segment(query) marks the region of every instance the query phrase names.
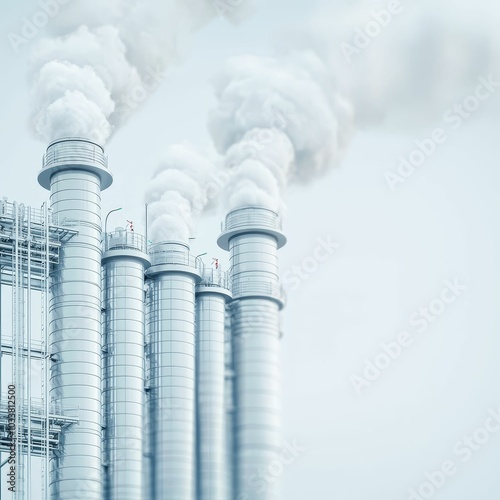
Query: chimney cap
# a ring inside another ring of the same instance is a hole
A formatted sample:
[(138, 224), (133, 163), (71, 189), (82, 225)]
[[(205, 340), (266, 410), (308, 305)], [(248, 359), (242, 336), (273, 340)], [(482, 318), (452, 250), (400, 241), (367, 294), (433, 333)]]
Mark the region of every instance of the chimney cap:
[(104, 153), (104, 148), (99, 144), (88, 139), (76, 137), (66, 137), (51, 142), (48, 147), (43, 159), (43, 165), (41, 170), (38, 175), (38, 181), (40, 185), (46, 189), (50, 189), (52, 176), (58, 172), (70, 170), (79, 170), (93, 173), (98, 176), (101, 182), (101, 189), (103, 190), (107, 188), (112, 184), (113, 180), (112, 174), (108, 171), (108, 160)]

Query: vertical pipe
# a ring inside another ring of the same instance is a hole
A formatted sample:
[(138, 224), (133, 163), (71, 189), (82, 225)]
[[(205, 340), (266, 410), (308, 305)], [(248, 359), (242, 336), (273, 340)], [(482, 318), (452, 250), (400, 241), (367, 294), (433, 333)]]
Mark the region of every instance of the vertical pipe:
[(151, 340), (148, 351), (150, 372), (148, 378), (150, 382), (150, 442), (152, 451), (153, 499), (158, 500), (194, 500), (196, 492), (195, 456), (195, 285), (200, 278), (195, 259), (189, 255), (189, 247), (183, 243), (169, 242), (154, 245), (150, 252), (152, 267), (146, 272), (150, 279), (150, 301), (148, 305), (147, 322)]
[(235, 498), (235, 456), (234, 421), (235, 401), (233, 351), (232, 346), (232, 333), (230, 307), (227, 307), (225, 315), (225, 408), (226, 430), (226, 473), (227, 495), (229, 499)]
[(20, 286), (20, 262), (19, 241), (20, 237), (19, 232), (19, 206), (14, 202), (15, 232), (15, 239), (13, 275), (12, 306), (12, 341), (14, 346), (12, 360), (12, 383), (15, 388), (15, 440), (16, 461), (15, 468), (15, 482), (17, 487), (14, 494), (14, 499), (18, 499), (20, 494), (20, 482), (21, 478), (20, 473), (20, 461), (21, 423), (20, 416), (22, 408), (21, 403), (21, 387), (19, 375), (21, 371), (20, 360), (21, 356), (20, 352), (21, 342), (21, 330), (19, 322), (20, 316), (20, 294), (23, 290)]
[(218, 240), (219, 247), (230, 251), (233, 301), (231, 308), (235, 381), (235, 427), (236, 497), (248, 500), (273, 500), (279, 497), (278, 481), (267, 479), (265, 471), (279, 456), (281, 443), (280, 402), (280, 372), (279, 365), (280, 343), (280, 310), (283, 304), (278, 272), (277, 250), (286, 243), (278, 215), (267, 209), (256, 207), (247, 207), (232, 211), (226, 218), (225, 230)]
[(25, 390), (25, 379), (26, 359), (24, 355), (25, 339), (25, 320), (24, 313), (25, 309), (24, 270), (24, 262), (20, 243), (23, 239), (24, 219), (24, 205), (15, 205), (15, 271), (13, 295), (13, 343), (15, 347), (15, 353), (13, 357), (13, 383), (15, 387), (16, 429), (16, 485), (14, 498), (19, 499), (24, 498), (25, 486), (24, 422)]
[(45, 434), (45, 455), (43, 458), (44, 462), (43, 466), (44, 470), (44, 488), (45, 500), (49, 500), (49, 470), (50, 448), (49, 444), (50, 428), (50, 411), (49, 388), (49, 366), (50, 362), (49, 341), (49, 302), (50, 280), (50, 261), (49, 257), (50, 247), (50, 229), (49, 208), (47, 203), (44, 203), (45, 236), (46, 240), (45, 245), (45, 269), (43, 287), (43, 316), (42, 320), (44, 328), (43, 344), (44, 346), (44, 356), (42, 361), (43, 365), (43, 382), (44, 390), (43, 397), (45, 404), (45, 424), (44, 428)]
[(149, 245), (149, 208), (148, 204), (145, 204), (145, 233), (146, 245), (146, 249)]
[(31, 323), (31, 226), (32, 222), (31, 217), (31, 207), (28, 207), (28, 218), (27, 223), (28, 227), (27, 242), (27, 319), (26, 323), (27, 335), (27, 435), (28, 439), (27, 446), (27, 472), (26, 476), (27, 494), (27, 499), (31, 500), (31, 449), (32, 445), (31, 426), (31, 410), (32, 406), (31, 402), (32, 398), (31, 387), (32, 380), (31, 375), (32, 366), (31, 353), (32, 346)]
[(73, 500), (80, 497), (89, 500), (102, 500), (102, 453), (101, 444), (102, 422), (101, 393), (101, 356), (102, 352), (101, 319), (101, 190), (111, 186), (112, 178), (107, 169), (107, 161), (102, 147), (84, 139), (71, 138), (56, 141), (49, 145), (44, 160), (43, 168), (38, 177), (40, 185), (51, 190), (51, 206), (60, 223), (78, 230), (78, 234), (62, 247), (59, 264), (53, 269), (49, 310), (50, 318), (50, 351), (54, 362), (51, 367), (51, 399), (56, 405), (57, 410), (62, 411), (66, 406), (79, 408), (79, 423), (65, 429), (61, 437), (59, 451), (53, 454), (51, 476), (51, 497), (55, 500)]
[[(2, 294), (3, 290), (2, 273), (2, 269), (0, 266), (0, 404), (4, 403), (2, 402), (3, 381), (3, 347), (2, 349), (3, 341), (3, 301)], [(0, 484), (0, 500), (2, 499), (2, 484)], [(0, 460), (2, 460), (2, 454), (0, 451)]]
[(203, 274), (203, 280), (196, 288), (196, 310), (197, 410), (197, 458), (198, 500), (229, 500), (226, 479), (226, 444), (225, 435), (226, 429), (225, 406), (225, 323), (226, 303), (231, 297), (225, 281), (225, 275), (211, 271)]
[(103, 395), (104, 403), (105, 433), (103, 442), (106, 470), (106, 500), (136, 500), (143, 497), (143, 430), (145, 413), (144, 388), (145, 377), (144, 354), (145, 327), (144, 292), (144, 273), (149, 264), (144, 236), (121, 230), (105, 235), (105, 252), (103, 256), (104, 278), (104, 391)]

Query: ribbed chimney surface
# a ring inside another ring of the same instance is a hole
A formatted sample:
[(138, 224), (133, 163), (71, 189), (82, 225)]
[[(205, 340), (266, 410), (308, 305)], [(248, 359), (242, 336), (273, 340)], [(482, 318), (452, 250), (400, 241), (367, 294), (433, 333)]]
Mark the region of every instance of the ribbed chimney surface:
[(153, 499), (186, 500), (196, 500), (196, 456), (195, 393), (196, 373), (195, 314), (195, 285), (201, 278), (198, 260), (191, 255), (187, 245), (177, 242), (165, 242), (153, 246), (150, 250), (152, 266), (147, 272), (149, 284), (147, 322), (149, 339), (147, 352), (148, 362), (149, 408), (152, 481), (152, 495)]
[(197, 500), (230, 500), (227, 478), (228, 469), (227, 440), (225, 368), (225, 329), (226, 305), (231, 299), (228, 277), (225, 272), (215, 269), (208, 269), (203, 273), (202, 280), (196, 290), (196, 325), (197, 403), (197, 467), (198, 493)]
[(60, 449), (53, 454), (51, 472), (51, 496), (60, 500), (72, 500), (79, 496), (88, 500), (102, 500), (102, 475), (101, 444), (102, 420), (101, 395), (101, 357), (102, 353), (101, 328), (101, 190), (111, 185), (112, 177), (107, 168), (107, 159), (101, 146), (88, 140), (79, 138), (67, 138), (50, 143), (43, 161), (43, 168), (38, 177), (40, 184), (51, 191), (50, 197), (52, 210), (62, 225), (69, 226), (79, 233), (62, 247), (59, 263), (53, 267), (51, 284), (50, 315), (50, 333), (49, 340), (52, 359), (50, 398), (57, 406), (79, 408), (79, 424), (70, 426), (62, 434)]
[(280, 395), (280, 310), (283, 306), (283, 297), (279, 279), (277, 250), (287, 242), (281, 230), (281, 220), (275, 212), (259, 207), (247, 207), (232, 211), (227, 216), (223, 234), (218, 239), (219, 246), (230, 251), (233, 301), (231, 307), (232, 316), (233, 358), (235, 392), (234, 434), (236, 498), (244, 498), (248, 500), (275, 500), (279, 495), (278, 481), (266, 482), (262, 474), (279, 456), (281, 444)]
[(170, 241), (149, 245), (145, 237), (122, 228), (101, 237), (101, 191), (112, 184), (103, 147), (85, 138), (64, 138), (49, 144), (38, 179), (41, 185), (50, 190), (51, 210), (57, 223), (75, 231), (61, 247), (59, 261), (51, 267), (49, 350), (51, 356), (50, 399), (62, 416), (66, 409), (78, 409), (79, 421), (63, 428), (58, 448), (51, 454), (51, 499), (128, 500), (143, 498), (149, 500), (278, 500), (279, 481), (268, 481), (263, 473), (278, 459), (281, 451), (280, 312), (285, 303), (279, 277), (278, 250), (286, 243), (279, 214), (261, 207), (243, 207), (228, 213), (218, 245), (231, 253), (229, 273), (206, 268), (184, 242)]
[(136, 500), (143, 497), (144, 464), (145, 386), (145, 309), (144, 290), (145, 270), (150, 265), (145, 237), (133, 232), (120, 228), (113, 232), (106, 234), (104, 239), (103, 270), (104, 347), (103, 352), (104, 377), (103, 386), (103, 413), (105, 421), (105, 428), (103, 438), (105, 482), (105, 500)]

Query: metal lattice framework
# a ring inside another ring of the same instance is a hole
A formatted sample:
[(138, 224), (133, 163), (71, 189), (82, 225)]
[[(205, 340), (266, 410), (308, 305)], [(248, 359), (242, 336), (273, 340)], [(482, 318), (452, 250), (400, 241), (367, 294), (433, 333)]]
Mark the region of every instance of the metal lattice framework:
[[(75, 235), (75, 231), (55, 220), (46, 203), (38, 210), (21, 204), (11, 203), (4, 198), (0, 203), (0, 343), (1, 347), (0, 366), (0, 450), (2, 467), (14, 465), (15, 500), (38, 498), (49, 500), (49, 461), (51, 452), (58, 448), (60, 435), (64, 427), (78, 422), (78, 409), (56, 408), (49, 400), (49, 387), (50, 353), (48, 347), (48, 303), (51, 266), (58, 263), (61, 246)], [(10, 309), (2, 295), (5, 289), (11, 297)], [(9, 462), (10, 456), (15, 457), (15, 465)], [(6, 310), (11, 316), (2, 320)]]

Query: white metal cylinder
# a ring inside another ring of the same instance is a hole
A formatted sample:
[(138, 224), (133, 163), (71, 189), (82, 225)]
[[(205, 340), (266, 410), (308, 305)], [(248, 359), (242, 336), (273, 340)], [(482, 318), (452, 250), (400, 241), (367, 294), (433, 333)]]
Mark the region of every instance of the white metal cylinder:
[(150, 251), (152, 266), (147, 272), (150, 288), (148, 302), (147, 320), (149, 340), (147, 352), (148, 359), (149, 407), (149, 430), (152, 460), (153, 500), (195, 500), (196, 491), (195, 404), (195, 286), (200, 277), (196, 259), (191, 256), (188, 247), (181, 243), (169, 242), (156, 245)]
[(234, 424), (235, 496), (246, 500), (274, 500), (279, 498), (279, 481), (274, 477), (270, 479), (265, 472), (279, 457), (281, 442), (280, 401), (280, 310), (284, 305), (279, 278), (277, 250), (287, 242), (281, 231), (281, 224), (277, 213), (254, 206), (235, 210), (227, 216), (224, 231), (218, 240), (219, 245), (230, 252), (233, 301), (231, 307), (232, 314), (231, 321), (235, 403)]
[(226, 440), (226, 486), (229, 500), (235, 498), (235, 473), (236, 469), (235, 465), (234, 434), (235, 391), (234, 388), (234, 365), (232, 341), (231, 312), (229, 306), (226, 311), (225, 320), (225, 414)]
[(104, 381), (103, 394), (103, 411), (105, 422), (105, 429), (103, 442), (105, 469), (105, 500), (137, 500), (143, 497), (143, 427), (145, 423), (145, 360), (144, 356), (145, 322), (144, 271), (149, 265), (145, 238), (135, 233), (122, 230), (105, 235), (103, 260), (104, 282), (104, 322), (103, 377)]
[(54, 268), (52, 274), (50, 307), (50, 349), (53, 361), (51, 373), (51, 400), (62, 413), (66, 407), (74, 407), (79, 409), (79, 423), (66, 428), (62, 434), (59, 450), (53, 454), (51, 478), (51, 497), (58, 500), (73, 500), (80, 497), (89, 500), (102, 500), (102, 465), (101, 435), (102, 431), (101, 384), (102, 377), (101, 366), (101, 189), (110, 185), (112, 179), (107, 169), (107, 161), (102, 147), (90, 141), (72, 138), (56, 141), (50, 145), (44, 158), (44, 165), (38, 180), (46, 188), (50, 186), (52, 211), (62, 224), (78, 231), (77, 235), (62, 247), (60, 261)]
[(209, 270), (204, 273), (202, 282), (198, 285), (196, 293), (196, 313), (197, 415), (197, 487), (198, 493), (197, 500), (231, 500), (228, 495), (227, 470), (225, 376), (225, 326), (226, 304), (230, 297), (226, 275), (216, 270)]

